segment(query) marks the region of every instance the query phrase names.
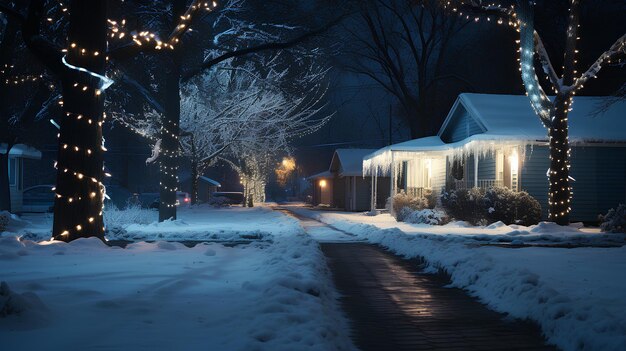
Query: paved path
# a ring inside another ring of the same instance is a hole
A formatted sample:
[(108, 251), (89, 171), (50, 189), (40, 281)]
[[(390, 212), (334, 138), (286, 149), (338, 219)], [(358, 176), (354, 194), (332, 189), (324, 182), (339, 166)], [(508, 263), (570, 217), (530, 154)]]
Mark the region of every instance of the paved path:
[[(355, 344), (363, 351), (378, 350), (555, 350), (546, 346), (538, 328), (533, 324), (505, 319), (505, 315), (492, 311), (459, 289), (445, 287), (449, 282), (445, 275), (424, 274), (423, 267), (415, 260), (402, 259), (378, 247), (364, 243), (329, 241), (321, 241), (321, 247), (327, 258), (337, 288), (342, 295), (341, 303), (350, 320)], [(301, 220), (306, 231), (319, 231), (325, 224), (296, 215)], [(328, 227), (330, 231), (341, 232)]]

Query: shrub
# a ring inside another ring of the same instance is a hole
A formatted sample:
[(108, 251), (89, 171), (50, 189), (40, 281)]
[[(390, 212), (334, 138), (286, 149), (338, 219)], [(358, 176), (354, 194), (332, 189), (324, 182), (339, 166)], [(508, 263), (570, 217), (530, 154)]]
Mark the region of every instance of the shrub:
[(517, 223), (527, 226), (537, 224), (541, 219), (541, 204), (533, 197), (525, 191), (520, 191), (522, 192), (517, 192), (517, 202), (516, 200), (517, 208)]
[[(410, 223), (421, 224), (438, 225), (442, 225), (448, 223), (449, 219), (445, 212), (440, 210), (428, 209), (424, 209), (422, 210), (413, 211), (404, 215), (404, 222)], [(407, 208), (402, 209), (407, 211)]]
[(231, 205), (232, 201), (229, 199), (225, 197), (221, 196), (213, 196), (215, 197), (211, 197), (208, 201), (208, 204), (214, 207), (226, 207)]
[(441, 195), (441, 203), (448, 215), (458, 220), (464, 220), (470, 222), (473, 226), (485, 221), (484, 192), (478, 188), (473, 188), (471, 189), (462, 189), (445, 192)]
[(455, 219), (467, 221), (475, 225), (485, 222), (494, 222), (501, 221), (506, 224), (521, 224), (526, 226), (538, 223), (541, 217), (541, 207), (538, 201), (524, 191), (516, 192), (504, 187), (494, 187), (484, 191), (477, 188), (456, 190), (443, 193), (441, 199), (442, 205), (448, 214)]
[(142, 208), (140, 205), (129, 205), (124, 209), (120, 210), (113, 204), (108, 204), (104, 212), (104, 221), (106, 226), (112, 229), (116, 227), (124, 227), (131, 224), (149, 224), (158, 220), (157, 211)]
[(7, 211), (1, 211), (0, 214), (0, 232), (5, 231), (8, 226), (9, 223), (11, 218), (11, 214)]
[(599, 215), (600, 224), (600, 230), (604, 232), (619, 233), (626, 233), (626, 205), (621, 204), (615, 209), (609, 209), (606, 215)]
[(426, 197), (417, 197), (411, 196), (405, 193), (401, 193), (394, 195), (391, 199), (392, 212), (395, 217), (397, 221), (404, 221), (404, 216), (414, 211), (428, 208), (429, 205)]
[(507, 224), (515, 224), (530, 225), (537, 224), (541, 218), (541, 206), (537, 200), (524, 191), (515, 192), (505, 187), (495, 187), (488, 189), (485, 193), (484, 201), (487, 210), (486, 217), (490, 223), (501, 221)]

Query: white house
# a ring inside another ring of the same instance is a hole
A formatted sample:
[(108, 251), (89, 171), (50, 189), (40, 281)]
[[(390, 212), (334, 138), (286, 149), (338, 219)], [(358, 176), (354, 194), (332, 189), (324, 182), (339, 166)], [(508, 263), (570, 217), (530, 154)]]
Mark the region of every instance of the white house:
[[(22, 210), (23, 198), (23, 192), (24, 188), (23, 184), (24, 164), (23, 159), (41, 159), (41, 152), (34, 148), (21, 144), (16, 144), (10, 149), (9, 156), (9, 165), (8, 169), (11, 203), (11, 208), (12, 212), (19, 212)], [(0, 144), (0, 153), (5, 154), (7, 146), (6, 144)]]
[[(547, 131), (534, 113), (526, 96), (482, 94), (460, 94), (436, 136), (417, 139), (389, 146), (364, 157), (363, 165), (364, 175), (374, 177), (391, 175), (392, 195), (401, 191), (418, 195), (426, 188), (436, 192), (453, 188), (505, 186), (515, 190), (525, 190), (542, 204), (544, 219), (547, 215), (547, 206), (549, 155)], [(573, 109), (569, 115), (569, 139), (571, 147), (571, 175), (573, 179), (573, 202), (571, 220), (596, 221), (599, 213), (604, 213), (610, 208), (626, 202), (626, 102), (617, 102), (600, 113), (600, 108), (608, 99), (603, 97), (574, 97)]]

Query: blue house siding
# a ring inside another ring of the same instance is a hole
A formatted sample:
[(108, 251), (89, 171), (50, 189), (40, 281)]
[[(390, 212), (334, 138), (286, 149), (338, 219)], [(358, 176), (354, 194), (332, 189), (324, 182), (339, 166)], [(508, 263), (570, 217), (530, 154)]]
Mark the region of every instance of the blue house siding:
[(487, 155), (483, 157), (479, 157), (478, 166), (478, 180), (485, 179), (495, 179), (496, 177), (495, 170), (496, 164), (494, 155)]
[(526, 157), (521, 166), (520, 173), (520, 189), (525, 191), (538, 200), (542, 208), (542, 219), (547, 219), (548, 209), (548, 180), (546, 176), (547, 169), (549, 168), (549, 150), (547, 146), (527, 146), (525, 151)]
[[(605, 213), (609, 208), (614, 207), (621, 203), (626, 203), (626, 148), (620, 147), (590, 146), (573, 146), (571, 153), (571, 176), (577, 180), (572, 183), (573, 189), (573, 194), (571, 220), (576, 221), (596, 221), (598, 214)], [(527, 147), (525, 160), (521, 169), (521, 188), (537, 199), (542, 205), (542, 218), (547, 219), (548, 197), (548, 181), (545, 173), (549, 167), (549, 151), (547, 146), (537, 146), (533, 147)]]
[(620, 203), (626, 203), (626, 148), (620, 147), (586, 146), (572, 147), (571, 176), (577, 180), (573, 182), (573, 202), (571, 218), (576, 220), (595, 221), (599, 214), (605, 213), (610, 208), (615, 207)]
[(470, 136), (484, 132), (483, 128), (474, 120), (464, 108), (458, 108), (441, 136), (442, 141), (449, 143), (460, 141)]
[(470, 155), (470, 156), (466, 158), (466, 162), (465, 163), (466, 167), (465, 170), (464, 177), (466, 181), (466, 185), (469, 189), (477, 185), (475, 184), (474, 183), (474, 171), (475, 167), (474, 160), (475, 155)]

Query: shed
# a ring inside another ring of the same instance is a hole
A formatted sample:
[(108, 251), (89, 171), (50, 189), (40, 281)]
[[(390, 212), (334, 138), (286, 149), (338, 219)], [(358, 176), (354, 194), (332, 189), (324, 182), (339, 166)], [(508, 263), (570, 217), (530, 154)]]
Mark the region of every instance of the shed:
[(213, 193), (219, 191), (219, 188), (221, 188), (221, 184), (214, 180), (205, 176), (200, 176), (198, 184), (198, 202), (207, 202), (211, 198)]

